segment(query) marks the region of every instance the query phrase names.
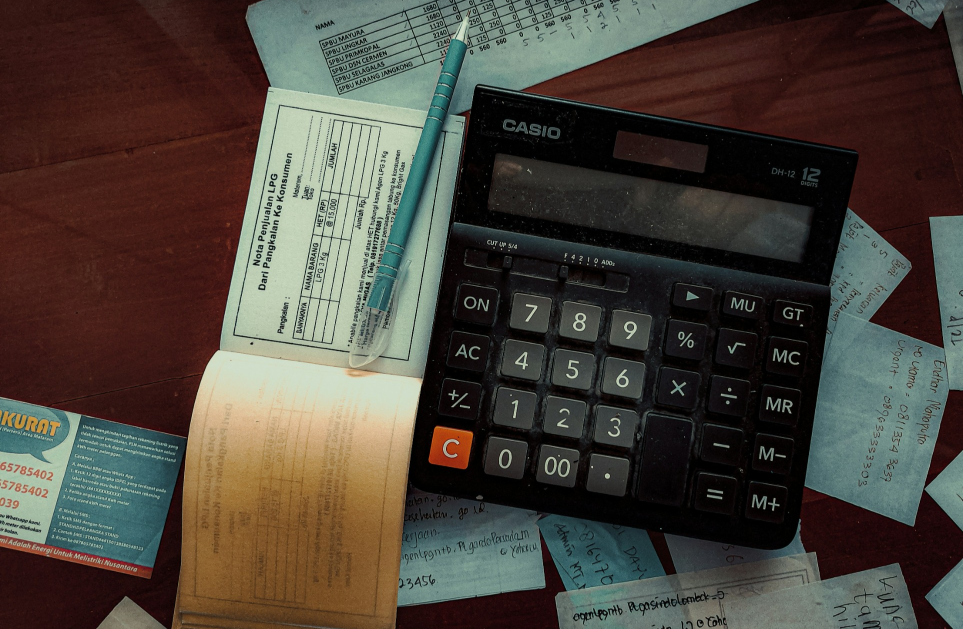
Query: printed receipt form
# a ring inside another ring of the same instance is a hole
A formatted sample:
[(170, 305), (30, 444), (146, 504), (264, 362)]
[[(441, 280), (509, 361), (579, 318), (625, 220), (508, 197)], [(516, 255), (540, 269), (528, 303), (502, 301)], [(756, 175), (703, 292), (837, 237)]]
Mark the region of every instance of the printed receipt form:
[[(348, 367), (349, 344), (365, 310), (367, 296), (407, 175), (424, 119), (424, 112), (395, 110), (389, 116), (381, 106), (321, 97), (326, 106), (318, 107), (319, 97), (272, 89), (268, 96), (250, 193), (222, 331), (221, 349)], [(443, 250), (464, 125), (462, 119), (449, 118), (444, 126), (410, 239), (412, 266), (399, 300), (407, 306), (397, 313), (390, 344), (380, 360), (379, 371), (421, 377), (436, 299)]]

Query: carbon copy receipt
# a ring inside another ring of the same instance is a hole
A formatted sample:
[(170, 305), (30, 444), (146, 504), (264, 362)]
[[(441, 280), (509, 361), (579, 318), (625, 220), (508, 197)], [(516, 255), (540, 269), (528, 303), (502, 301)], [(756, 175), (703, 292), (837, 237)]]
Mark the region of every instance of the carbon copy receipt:
[[(347, 368), (348, 351), (363, 310), (425, 120), (425, 112), (273, 89), (268, 95), (221, 337), (221, 349)], [(419, 377), (423, 374), (464, 127), (462, 118), (449, 117), (442, 132), (408, 243), (406, 258), (412, 262), (399, 296), (390, 345), (372, 367), (378, 372)]]

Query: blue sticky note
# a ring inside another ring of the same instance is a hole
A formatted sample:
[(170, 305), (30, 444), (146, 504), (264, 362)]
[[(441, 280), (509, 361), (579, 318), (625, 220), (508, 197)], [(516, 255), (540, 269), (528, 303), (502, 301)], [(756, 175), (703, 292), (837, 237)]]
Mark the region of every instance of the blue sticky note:
[(796, 535), (790, 544), (783, 548), (774, 550), (764, 550), (668, 534), (664, 536), (677, 573), (693, 572), (787, 556), (806, 554), (800, 536), (800, 530), (798, 526)]
[(645, 530), (555, 515), (550, 515), (539, 520), (538, 525), (565, 587), (569, 591), (666, 575), (649, 537)]
[(963, 561), (956, 566), (924, 597), (953, 629), (963, 629)]
[(963, 453), (961, 453), (926, 487), (926, 491), (958, 526), (963, 530)]
[(806, 485), (812, 489), (838, 498), (910, 525), (914, 523), (948, 395), (944, 349), (843, 313), (840, 317), (827, 355), (824, 360), (816, 408)]
[(930, 221), (935, 273), (938, 293), (949, 382), (951, 390), (963, 390), (963, 216), (951, 216), (949, 217), (931, 217)]

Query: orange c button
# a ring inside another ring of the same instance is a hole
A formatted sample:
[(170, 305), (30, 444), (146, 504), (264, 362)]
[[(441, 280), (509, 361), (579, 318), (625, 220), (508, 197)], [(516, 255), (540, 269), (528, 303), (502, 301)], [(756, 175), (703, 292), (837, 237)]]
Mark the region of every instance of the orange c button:
[(454, 429), (438, 425), (434, 430), (428, 459), (431, 464), (459, 469), (466, 469), (468, 465), (473, 433), (469, 431)]

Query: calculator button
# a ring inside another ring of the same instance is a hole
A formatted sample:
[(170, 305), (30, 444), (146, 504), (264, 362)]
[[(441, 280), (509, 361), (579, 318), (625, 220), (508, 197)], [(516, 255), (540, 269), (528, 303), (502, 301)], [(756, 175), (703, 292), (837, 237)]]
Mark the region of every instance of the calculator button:
[(583, 401), (570, 399), (554, 396), (547, 396), (545, 412), (543, 423), (543, 429), (546, 434), (550, 434), (578, 439), (582, 435), (587, 404)]
[(715, 360), (716, 364), (743, 369), (749, 369), (754, 366), (756, 350), (758, 339), (757, 334), (725, 328), (721, 328), (718, 333)]
[(763, 385), (760, 396), (759, 420), (795, 426), (800, 414), (801, 394), (800, 390), (769, 385)]
[(750, 381), (718, 376), (711, 376), (707, 407), (709, 412), (737, 417), (745, 417), (750, 389)]
[(773, 320), (775, 323), (795, 327), (809, 327), (812, 320), (813, 309), (811, 305), (797, 303), (786, 301), (777, 300), (774, 305)]
[(801, 377), (804, 371), (808, 347), (806, 342), (776, 337), (771, 337), (769, 343), (769, 350), (767, 356), (766, 371), (776, 374), (797, 377)]
[(618, 447), (628, 448), (632, 446), (635, 440), (635, 435), (639, 422), (639, 416), (633, 411), (628, 409), (599, 405), (595, 412), (596, 416), (594, 436), (594, 442)]
[(590, 390), (594, 380), (595, 356), (591, 354), (569, 350), (560, 349), (555, 351), (552, 373), (552, 385), (581, 390)]
[(518, 330), (539, 333), (545, 333), (548, 329), (552, 305), (552, 298), (521, 293), (516, 293), (513, 298), (509, 323), (509, 327)]
[(784, 475), (789, 473), (791, 466), (794, 443), (792, 439), (766, 434), (757, 434), (754, 445), (752, 466), (754, 470), (758, 471)]
[(612, 314), (612, 321), (608, 340), (611, 345), (632, 350), (643, 351), (648, 348), (652, 319), (651, 315), (621, 310), (615, 310)]
[(733, 513), (737, 488), (737, 479), (733, 477), (707, 473), (700, 473), (697, 477), (694, 495), (694, 508), (699, 511), (729, 515)]
[(754, 320), (759, 320), (764, 316), (765, 302), (762, 297), (730, 291), (726, 291), (723, 297), (722, 308), (722, 312), (727, 315)]
[(457, 331), (452, 333), (449, 351), (446, 364), (450, 367), (480, 372), (485, 370), (491, 339), (487, 336)]
[(527, 430), (532, 427), (537, 403), (536, 393), (504, 387), (499, 387), (496, 391), (492, 420), (494, 424)]
[(746, 518), (777, 524), (784, 521), (788, 491), (786, 487), (761, 483), (753, 482), (749, 485), (746, 507)]
[(743, 431), (736, 428), (712, 424), (706, 424), (704, 428), (701, 450), (701, 459), (706, 462), (730, 466), (735, 466), (739, 464), (745, 439), (745, 435)]
[(429, 463), (436, 465), (465, 470), (468, 466), (473, 433), (469, 431), (454, 429), (442, 426), (436, 426), (433, 433), (429, 454)]
[(697, 406), (698, 389), (702, 380), (698, 373), (671, 368), (663, 367), (660, 372), (659, 384), (657, 391), (656, 400), (659, 404), (691, 410)]
[(492, 436), (488, 439), (487, 452), (484, 465), (484, 472), (489, 475), (521, 480), (524, 474), (528, 450), (528, 445), (521, 441)]
[(672, 305), (694, 310), (707, 311), (710, 309), (713, 295), (713, 290), (708, 287), (679, 283), (674, 286), (672, 298)]
[(625, 495), (630, 463), (627, 459), (596, 454), (591, 454), (589, 464), (589, 470), (586, 485), (587, 491), (621, 497)]
[(476, 420), (481, 399), (482, 393), (480, 384), (453, 379), (443, 380), (438, 410), (441, 415), (471, 420)]
[(645, 367), (644, 363), (609, 357), (605, 357), (603, 365), (603, 371), (601, 388), (603, 393), (618, 396), (636, 399), (641, 398), (645, 377)]
[(545, 347), (541, 345), (509, 339), (505, 341), (505, 347), (500, 371), (503, 376), (535, 381), (541, 376)]
[(646, 418), (643, 442), (639, 491), (639, 498), (644, 501), (677, 506), (681, 505), (684, 499), (690, 449), (692, 438), (693, 422), (687, 419), (653, 414), (649, 414)]
[(455, 318), (462, 321), (491, 327), (495, 319), (499, 295), (497, 289), (469, 284), (463, 284), (458, 287), (456, 301)]
[(577, 450), (547, 445), (541, 445), (536, 476), (536, 480), (542, 483), (566, 487), (574, 487), (578, 470), (579, 453)]
[(602, 310), (600, 307), (577, 302), (567, 301), (562, 304), (561, 318), (559, 332), (559, 336), (566, 338), (590, 342), (597, 341)]
[(664, 350), (666, 355), (691, 360), (701, 360), (704, 354), (708, 329), (706, 325), (671, 319), (668, 323)]

